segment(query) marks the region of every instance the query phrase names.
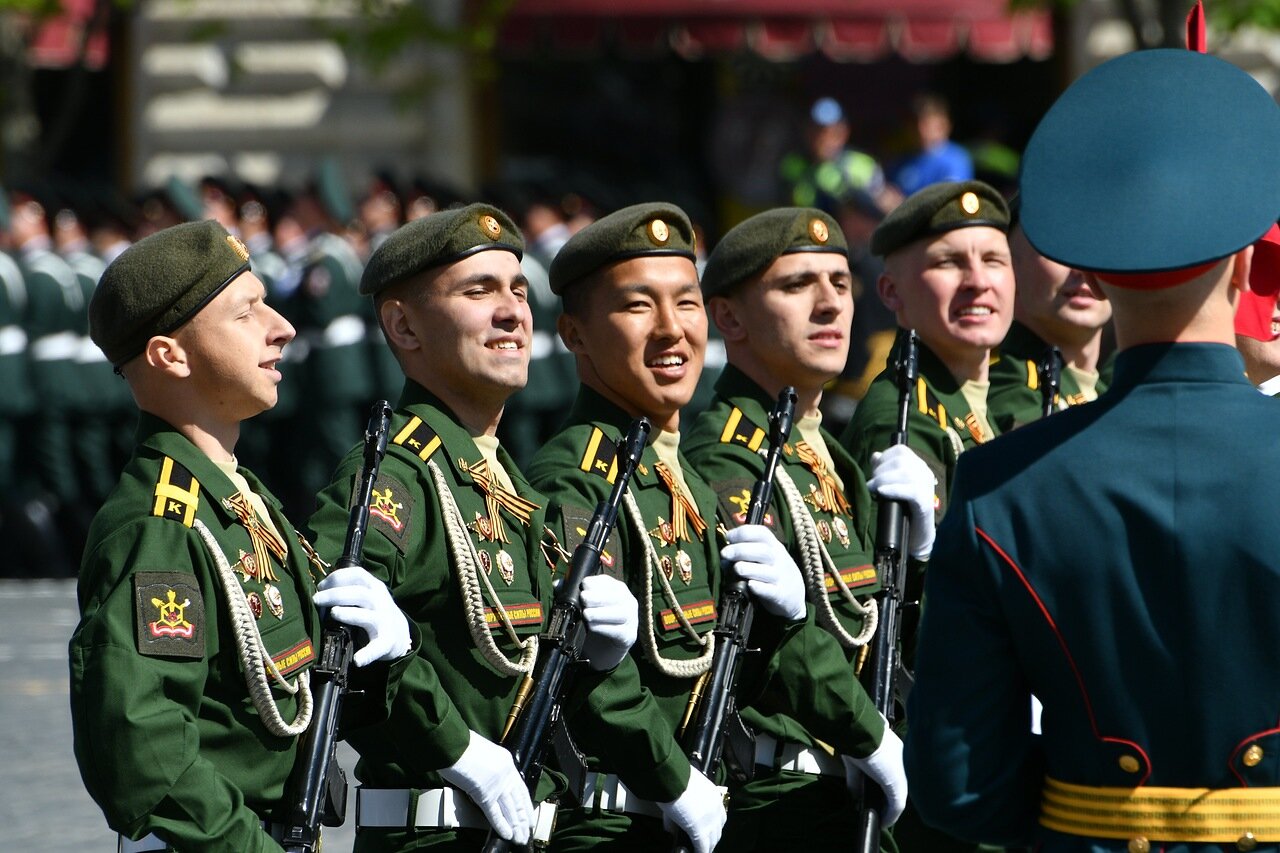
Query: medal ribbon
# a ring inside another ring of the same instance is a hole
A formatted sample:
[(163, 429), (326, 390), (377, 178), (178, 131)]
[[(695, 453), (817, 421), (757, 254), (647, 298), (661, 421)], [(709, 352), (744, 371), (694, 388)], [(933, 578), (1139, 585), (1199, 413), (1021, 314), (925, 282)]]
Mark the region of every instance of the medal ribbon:
[(707, 526), (691, 499), (687, 496), (670, 469), (665, 462), (657, 461), (655, 468), (672, 497), (672, 527), (675, 538), (692, 541), (688, 529), (691, 524), (697, 536), (701, 538)]
[(851, 506), (839, 489), (833, 475), (827, 471), (825, 463), (817, 453), (804, 441), (799, 441), (796, 445), (797, 452), (801, 460), (817, 478), (821, 491), (821, 499), (824, 505), (818, 508), (835, 514), (840, 513), (852, 516)]
[(483, 459), (470, 466), (459, 457), (460, 468), (471, 476), (475, 484), (485, 496), (486, 507), (493, 529), (494, 539), (505, 543), (509, 542), (499, 511), (499, 507), (505, 508), (525, 525), (529, 525), (533, 514), (539, 508), (538, 504), (524, 498), (502, 486), (495, 475), (490, 470), (489, 463)]
[(267, 581), (275, 581), (279, 578), (271, 567), (268, 553), (275, 556), (282, 566), (287, 552), (286, 544), (265, 524), (255, 511), (245, 495), (238, 492), (231, 497), (224, 499), (224, 504), (234, 512), (240, 522), (248, 531), (262, 578)]

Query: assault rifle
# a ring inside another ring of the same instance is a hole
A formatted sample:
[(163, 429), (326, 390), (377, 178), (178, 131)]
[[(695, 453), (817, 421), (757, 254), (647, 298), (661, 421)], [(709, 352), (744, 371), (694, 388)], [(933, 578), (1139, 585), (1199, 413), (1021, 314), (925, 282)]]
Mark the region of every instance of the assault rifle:
[[(896, 717), (896, 681), (903, 673), (900, 653), (901, 611), (906, 593), (907, 558), (910, 518), (902, 501), (882, 499), (879, 503), (873, 567), (883, 586), (879, 602), (879, 621), (873, 648), (873, 666), (868, 691), (877, 709), (891, 726)], [(918, 335), (913, 329), (907, 334), (895, 365), (895, 379), (899, 396), (898, 421), (889, 446), (907, 443), (912, 390), (918, 375)], [(883, 793), (876, 785), (867, 785), (865, 776), (859, 775), (854, 792), (860, 808), (855, 849), (859, 853), (877, 853), (880, 849), (880, 838), (884, 805)], [(904, 693), (909, 686), (908, 681), (901, 686)]]
[(1060, 390), (1063, 358), (1058, 347), (1052, 345), (1045, 353), (1037, 365), (1037, 369), (1042, 399), (1042, 415), (1046, 417), (1054, 413), (1056, 401)]
[[(727, 585), (722, 595), (715, 634), (716, 644), (710, 668), (704, 676), (705, 692), (697, 709), (697, 717), (688, 742), (690, 765), (711, 778), (720, 766), (726, 733), (726, 725), (736, 713), (736, 693), (741, 657), (746, 651), (755, 609), (745, 580), (737, 579)], [(795, 389), (789, 386), (781, 392), (769, 417), (769, 447), (762, 475), (754, 484), (745, 519), (746, 524), (761, 524), (771, 500), (775, 472), (785, 445), (789, 439), (797, 400)], [(677, 840), (672, 853), (691, 853), (693, 846), (684, 833), (677, 830)], [(699, 703), (697, 688), (690, 703)]]
[[(320, 654), (313, 673), (313, 717), (300, 745), (295, 769), (286, 788), (288, 817), (282, 844), (287, 853), (316, 853), (320, 848), (320, 825), (339, 826), (345, 821), (347, 780), (335, 758), (338, 724), (344, 697), (348, 690), (349, 673), (355, 649), (353, 629), (338, 622), (329, 614), (323, 623)], [(387, 447), (391, 408), (384, 399), (373, 406), (365, 434), (363, 461), (358, 497), (351, 509), (343, 552), (333, 568), (338, 569), (360, 565), (364, 539), (368, 527), (370, 503), (379, 468)]]
[[(580, 600), (582, 581), (598, 572), (604, 547), (616, 524), (620, 504), (644, 450), (651, 427), (649, 419), (641, 417), (633, 422), (617, 454), (617, 472), (610, 496), (598, 504), (584, 539), (575, 549), (568, 574), (556, 591), (546, 630), (540, 637), (538, 658), (533, 671), (522, 683), (508, 718), (502, 742), (512, 753), (517, 770), (533, 795), (540, 779), (554, 724), (560, 716), (562, 698), (568, 686), (573, 666), (581, 660), (586, 633)], [(483, 853), (502, 853), (515, 849), (514, 845), (491, 830), (482, 849)]]

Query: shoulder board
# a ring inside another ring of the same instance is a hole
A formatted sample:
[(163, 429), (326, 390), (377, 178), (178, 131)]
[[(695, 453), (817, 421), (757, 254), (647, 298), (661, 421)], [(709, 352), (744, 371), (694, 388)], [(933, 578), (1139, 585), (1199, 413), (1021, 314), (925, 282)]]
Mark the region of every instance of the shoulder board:
[(727, 444), (738, 444), (753, 452), (757, 451), (762, 445), (767, 435), (765, 431), (748, 419), (738, 407), (733, 407), (725, 423), (720, 436), (720, 442)]
[(1040, 385), (1039, 380), (1039, 366), (1034, 360), (1026, 359), (1027, 377), (1027, 387), (1031, 390), (1038, 390)]
[(593, 427), (590, 437), (579, 465), (580, 470), (587, 473), (592, 473), (604, 478), (611, 484), (615, 482), (617, 475), (617, 465), (616, 460), (617, 448), (614, 442), (607, 438), (599, 428)]
[(425, 463), (441, 446), (441, 440), (434, 430), (417, 416), (413, 416), (393, 438), (392, 443), (403, 447), (415, 454)]
[(153, 516), (166, 518), (180, 522), (188, 527), (192, 527), (199, 502), (199, 494), (200, 484), (186, 468), (169, 456), (164, 456), (159, 477), (154, 490)]
[(944, 404), (940, 402), (930, 389), (924, 377), (917, 377), (917, 406), (920, 413), (932, 419), (936, 420), (940, 428), (945, 430), (948, 426), (948, 414)]

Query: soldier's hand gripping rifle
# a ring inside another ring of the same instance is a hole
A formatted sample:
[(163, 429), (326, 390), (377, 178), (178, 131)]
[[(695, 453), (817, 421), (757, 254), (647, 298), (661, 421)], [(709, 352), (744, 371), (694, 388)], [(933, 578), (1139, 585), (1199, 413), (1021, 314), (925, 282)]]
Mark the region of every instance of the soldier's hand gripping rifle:
[(1042, 399), (1042, 415), (1046, 417), (1054, 413), (1057, 399), (1061, 385), (1061, 371), (1063, 364), (1063, 358), (1058, 347), (1052, 345), (1042, 357), (1037, 366), (1038, 376)]
[[(641, 417), (633, 422), (617, 454), (617, 473), (610, 495), (598, 504), (584, 539), (575, 549), (568, 574), (557, 588), (546, 630), (540, 637), (538, 658), (533, 673), (524, 680), (508, 718), (502, 742), (512, 753), (516, 768), (533, 796), (540, 778), (554, 725), (560, 715), (562, 698), (568, 686), (572, 667), (581, 660), (586, 634), (580, 599), (582, 581), (598, 572), (604, 547), (616, 524), (620, 504), (645, 448), (651, 427), (649, 419)], [(516, 847), (491, 830), (482, 849), (483, 853), (504, 853)]]
[[(895, 720), (896, 681), (902, 666), (900, 657), (901, 609), (905, 597), (910, 516), (903, 501), (881, 499), (879, 503), (874, 558), (875, 570), (884, 587), (879, 603), (879, 622), (872, 651), (873, 665), (868, 691), (877, 709), (891, 725)], [(916, 383), (918, 368), (918, 336), (913, 329), (907, 335), (895, 366), (899, 405), (897, 425), (890, 446), (907, 443), (912, 390)], [(877, 786), (866, 784), (866, 777), (860, 773), (854, 794), (860, 805), (857, 842), (854, 849), (858, 853), (875, 853), (879, 852), (884, 802), (883, 794)]]
[[(347, 781), (335, 757), (339, 719), (355, 648), (352, 628), (337, 622), (330, 613), (323, 623), (320, 654), (313, 671), (313, 718), (301, 742), (294, 771), (286, 788), (287, 823), (282, 843), (287, 853), (316, 853), (320, 846), (320, 825), (340, 826), (345, 820)], [(363, 460), (358, 496), (351, 509), (343, 552), (334, 568), (339, 569), (360, 565), (364, 539), (368, 527), (370, 502), (381, 461), (386, 452), (391, 410), (387, 401), (379, 401), (373, 407), (365, 434)]]
[[(696, 711), (696, 722), (687, 740), (690, 765), (713, 779), (720, 765), (726, 734), (726, 725), (736, 712), (736, 691), (742, 655), (746, 652), (754, 611), (746, 580), (736, 579), (727, 585), (722, 593), (715, 635), (716, 645), (710, 668), (699, 684), (703, 689)], [(775, 471), (791, 432), (797, 399), (795, 389), (789, 386), (781, 392), (769, 417), (769, 447), (762, 476), (754, 483), (744, 524), (761, 524), (771, 501)], [(672, 853), (692, 853), (692, 844), (682, 831), (677, 830), (677, 840)]]

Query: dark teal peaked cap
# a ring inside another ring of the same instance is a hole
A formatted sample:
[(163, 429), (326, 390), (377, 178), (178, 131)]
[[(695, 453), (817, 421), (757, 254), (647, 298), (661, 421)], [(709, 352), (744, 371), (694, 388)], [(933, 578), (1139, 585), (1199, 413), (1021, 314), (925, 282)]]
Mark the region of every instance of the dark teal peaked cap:
[(1270, 94), (1245, 72), (1216, 57), (1178, 48), (1135, 52), (1108, 61), (1080, 78), (1051, 106), (1025, 149), (1020, 176), (1020, 222), (1029, 241), (1043, 255), (1068, 266), (1101, 272), (1140, 273), (1183, 269), (1228, 256), (1258, 240), (1280, 216), (1280, 109)]

